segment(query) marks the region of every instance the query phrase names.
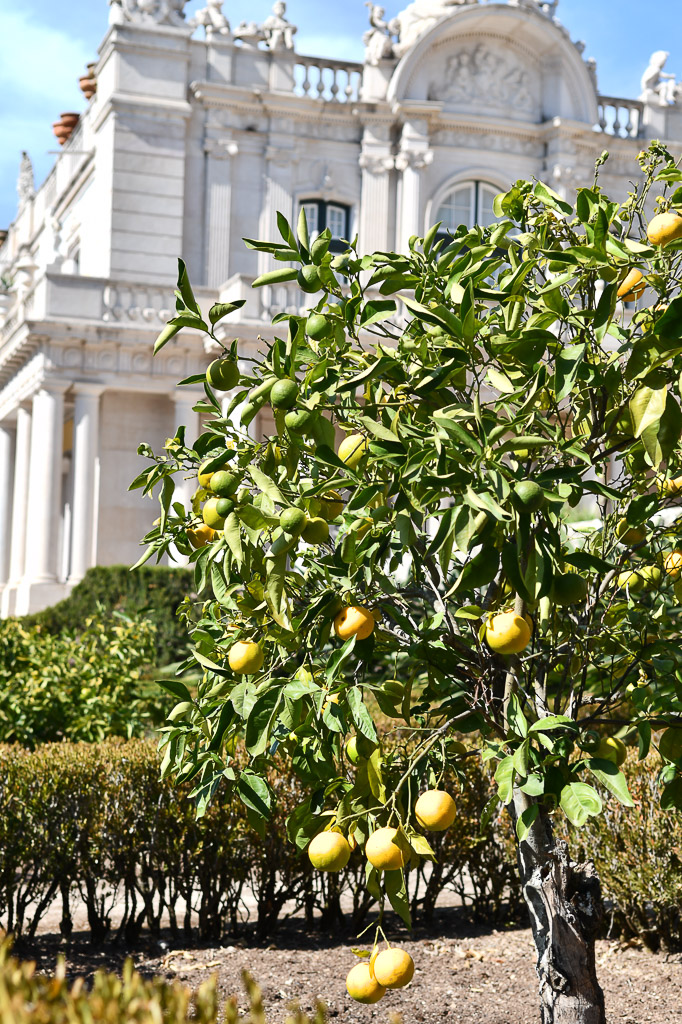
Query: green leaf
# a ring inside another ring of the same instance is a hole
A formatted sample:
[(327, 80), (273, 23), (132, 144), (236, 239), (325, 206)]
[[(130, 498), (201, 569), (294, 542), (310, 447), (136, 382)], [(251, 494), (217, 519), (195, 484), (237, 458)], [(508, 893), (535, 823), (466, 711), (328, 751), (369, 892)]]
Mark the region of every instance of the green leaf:
[(525, 740), (516, 750), (512, 756), (515, 771), (524, 779), (529, 775), (529, 763), (530, 745), (529, 740)]
[(497, 784), (499, 797), (501, 802), (506, 805), (511, 801), (513, 793), (513, 787), (515, 772), (512, 756), (506, 756), (499, 764), (496, 770), (494, 778)]
[(157, 679), (156, 683), (169, 693), (177, 697), (182, 701), (187, 702), (192, 702), (192, 696), (186, 685), (178, 679)]
[(384, 872), (384, 883), (387, 894), (392, 907), (404, 923), (409, 930), (411, 927), (411, 919), (409, 903), (405, 882), (403, 870), (397, 870)]
[(539, 812), (539, 804), (532, 804), (524, 810), (518, 819), (516, 825), (516, 833), (520, 842), (524, 841), (527, 837), (533, 824), (537, 819)]
[(237, 300), (239, 301), (227, 303), (217, 303), (212, 306), (209, 312), (209, 319), (211, 324), (214, 325), (220, 320), (246, 305), (246, 300)]
[(641, 387), (629, 401), (629, 410), (635, 437), (639, 438), (648, 427), (658, 424), (665, 410), (667, 394), (667, 386), (660, 389), (654, 389), (647, 387)]
[(281, 268), (266, 273), (256, 278), (252, 283), (252, 287), (256, 288), (268, 285), (292, 281), (297, 278), (298, 272), (295, 268)]
[(382, 301), (374, 300), (366, 303), (361, 313), (360, 324), (364, 329), (375, 323), (383, 321), (395, 315), (397, 307), (395, 301), (391, 300)]
[(579, 782), (572, 782), (562, 788), (560, 804), (570, 822), (577, 827), (582, 827), (590, 816), (598, 816), (602, 811), (602, 802), (596, 790), (587, 784)]
[(556, 358), (555, 381), (556, 402), (563, 400), (574, 388), (582, 362), (587, 350), (586, 344), (573, 344), (561, 349)]
[(272, 794), (266, 781), (254, 773), (245, 769), (240, 775), (237, 784), (237, 791), (242, 802), (257, 815), (266, 820), (270, 817), (272, 802)]
[(255, 465), (250, 464), (247, 468), (256, 486), (275, 503), (286, 507), (290, 504), (283, 496), (276, 483), (272, 480)]
[(282, 700), (282, 692), (280, 687), (276, 686), (269, 689), (259, 696), (252, 707), (247, 720), (245, 743), (247, 751), (253, 758), (265, 752), (269, 741), (269, 736)]
[(181, 327), (175, 323), (168, 323), (162, 330), (158, 336), (154, 344), (153, 353), (155, 355), (173, 338), (181, 331)]
[(241, 568), (244, 558), (241, 535), (240, 520), (236, 513), (232, 512), (227, 517), (223, 530), (223, 535), (238, 567)]
[(351, 716), (357, 731), (375, 743), (377, 743), (378, 739), (375, 727), (372, 719), (364, 703), (361, 688), (356, 686), (350, 686), (346, 692), (346, 696)]
[(186, 307), (201, 318), (201, 311), (193, 292), (190, 282), (187, 270), (186, 265), (182, 259), (178, 259), (178, 275), (177, 286)]
[(586, 763), (588, 768), (597, 779), (625, 806), (632, 807), (634, 803), (628, 789), (627, 782), (624, 775), (612, 761), (597, 758), (587, 760)]
[(517, 694), (512, 693), (510, 697), (507, 712), (507, 718), (509, 727), (514, 734), (523, 738), (527, 736), (529, 731), (528, 724), (524, 714)]
[(568, 728), (573, 731), (577, 731), (578, 727), (575, 721), (563, 715), (553, 715), (539, 720), (533, 723), (530, 727), (529, 732), (547, 732), (562, 728)]
[(573, 212), (573, 207), (568, 203), (552, 189), (540, 181), (534, 187), (533, 194), (545, 205), (556, 211), (569, 215)]
[(367, 761), (366, 765), (370, 790), (375, 799), (381, 803), (385, 804), (387, 797), (385, 784), (382, 771), (383, 761), (380, 749), (375, 750)]
[(287, 630), (291, 630), (290, 614), (289, 605), (285, 590), (287, 559), (287, 553), (285, 552), (274, 558), (268, 558), (265, 563), (267, 572), (264, 591), (266, 603), (273, 617), (278, 624)]

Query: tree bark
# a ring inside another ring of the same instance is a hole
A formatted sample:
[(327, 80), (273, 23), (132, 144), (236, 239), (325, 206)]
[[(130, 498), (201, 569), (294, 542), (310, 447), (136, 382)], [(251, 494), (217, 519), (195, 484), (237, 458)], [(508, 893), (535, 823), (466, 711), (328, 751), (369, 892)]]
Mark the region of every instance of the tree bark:
[[(538, 955), (537, 964), (542, 1024), (602, 1024), (606, 1022), (604, 996), (596, 975), (595, 944), (603, 916), (600, 883), (593, 863), (576, 864), (571, 860), (567, 843), (554, 837), (550, 816), (541, 810), (527, 837), (518, 847), (518, 862), (524, 898), (530, 913), (532, 931)], [(513, 803), (513, 818), (518, 818), (529, 799), (519, 792)]]

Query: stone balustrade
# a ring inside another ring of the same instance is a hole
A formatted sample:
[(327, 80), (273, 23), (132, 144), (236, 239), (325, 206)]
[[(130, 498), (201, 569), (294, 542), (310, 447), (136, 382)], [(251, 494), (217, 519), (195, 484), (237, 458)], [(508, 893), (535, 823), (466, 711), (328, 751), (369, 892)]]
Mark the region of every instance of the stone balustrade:
[(606, 134), (624, 138), (636, 139), (643, 134), (643, 117), (644, 105), (641, 101), (615, 97), (598, 96), (599, 116), (598, 129)]
[(297, 54), (294, 72), (294, 90), (297, 95), (318, 99), (332, 103), (351, 103), (359, 99), (363, 68), (362, 64), (331, 59), (308, 57)]

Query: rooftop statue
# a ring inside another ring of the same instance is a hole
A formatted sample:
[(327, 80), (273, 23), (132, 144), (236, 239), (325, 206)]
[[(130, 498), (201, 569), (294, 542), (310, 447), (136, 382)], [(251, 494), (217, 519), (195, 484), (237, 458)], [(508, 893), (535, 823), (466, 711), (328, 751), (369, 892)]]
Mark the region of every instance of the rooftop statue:
[(397, 18), (400, 28), (399, 46), (397, 52), (402, 54), (422, 35), (436, 24), (439, 20), (452, 12), (453, 8), (479, 2), (479, 0), (414, 0)]
[(675, 75), (662, 71), (670, 54), (666, 51), (656, 51), (651, 55), (648, 67), (642, 76), (640, 100), (649, 103), (657, 103), (662, 106), (667, 106), (678, 102), (682, 94), (682, 83), (677, 83)]
[(17, 191), (20, 206), (35, 197), (35, 185), (33, 165), (29, 154), (23, 150), (21, 159), (17, 185)]
[(376, 65), (383, 60), (394, 58), (395, 54), (394, 45), (394, 37), (399, 35), (400, 24), (397, 18), (388, 23), (384, 20), (385, 8), (372, 2), (372, 0), (366, 0), (365, 6), (369, 8), (370, 29), (363, 34), (363, 43), (365, 47), (365, 64)]
[(193, 28), (200, 26), (204, 26), (207, 40), (212, 39), (214, 35), (230, 36), (230, 25), (222, 10), (223, 4), (223, 0), (206, 0), (207, 6), (197, 12), (188, 24)]
[(124, 24), (128, 23), (147, 24), (164, 24), (182, 28), (187, 27), (184, 12), (186, 0), (109, 0), (110, 7), (109, 24)]
[(284, 0), (278, 0), (273, 7), (273, 13), (263, 22), (262, 29), (266, 44), (271, 51), (294, 50), (294, 36), (297, 31), (297, 27), (291, 24), (285, 17), (286, 7)]

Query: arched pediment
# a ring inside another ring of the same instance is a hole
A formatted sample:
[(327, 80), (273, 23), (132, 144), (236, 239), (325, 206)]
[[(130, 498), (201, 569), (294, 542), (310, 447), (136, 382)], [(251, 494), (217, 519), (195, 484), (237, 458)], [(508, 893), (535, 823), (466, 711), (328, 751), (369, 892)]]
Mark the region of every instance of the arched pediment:
[(391, 80), (388, 97), (394, 104), (405, 101), (438, 102), (445, 112), (538, 123), (556, 118), (595, 124), (598, 117), (597, 98), (594, 82), (578, 50), (564, 31), (540, 11), (499, 3), (458, 8), (428, 31), (403, 55)]

